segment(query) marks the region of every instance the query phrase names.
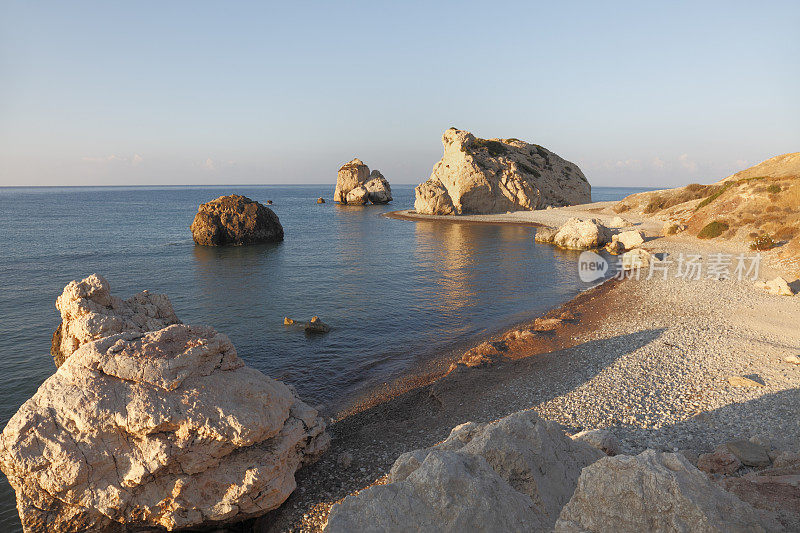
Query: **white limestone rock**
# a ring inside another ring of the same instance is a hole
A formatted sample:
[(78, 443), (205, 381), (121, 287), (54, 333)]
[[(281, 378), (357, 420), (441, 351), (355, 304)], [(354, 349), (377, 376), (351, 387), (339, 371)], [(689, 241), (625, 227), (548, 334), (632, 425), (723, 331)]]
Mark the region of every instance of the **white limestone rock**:
[[(173, 325), (153, 332), (126, 332), (81, 345), (14, 415), (0, 437), (0, 466), (15, 490), (22, 524), (26, 531), (113, 531), (160, 527), (168, 530), (241, 520), (277, 508), (295, 489), (294, 473), (301, 464), (315, 459), (326, 447), (329, 440), (323, 420), (288, 387), (245, 365), (228, 338), (208, 327)], [(110, 303), (100, 290), (97, 305)]]
[(345, 203), (348, 205), (366, 205), (369, 201), (369, 192), (365, 186), (361, 185), (357, 187), (350, 190), (346, 195)]
[(336, 185), (334, 193), (334, 201), (350, 205), (364, 205), (370, 202), (377, 204), (384, 204), (392, 201), (391, 190), (388, 180), (377, 170), (370, 171), (367, 165), (359, 159), (355, 158), (341, 167), (338, 172)]
[(612, 240), (616, 240), (620, 242), (625, 250), (630, 250), (639, 246), (644, 243), (644, 237), (641, 231), (635, 230), (628, 230), (612, 236)]
[(621, 257), (621, 266), (623, 270), (628, 270), (649, 269), (650, 263), (657, 259), (649, 252), (640, 248), (638, 248), (624, 253)]
[(556, 424), (542, 420), (534, 411), (522, 411), (488, 424), (467, 423), (454, 428), (447, 440), (431, 448), (412, 451), (400, 456), (391, 468), (388, 484), (375, 486), (347, 498), (331, 510), (325, 532), (372, 531), (538, 531), (551, 529), (561, 509), (571, 496), (581, 469), (600, 458), (603, 454), (587, 444), (570, 440)]
[(543, 209), (549, 206), (562, 206), (591, 202), (591, 187), (581, 171), (576, 165), (539, 146), (514, 139), (480, 139), (466, 131), (450, 128), (443, 135), (444, 155), (435, 166), (428, 181), (417, 187), (415, 206), (416, 213), (436, 215), (504, 213), (510, 211)]
[(368, 192), (369, 201), (375, 204), (385, 204), (392, 201), (391, 188), (387, 179), (377, 170), (373, 170), (370, 174), (369, 181), (364, 186)]
[(596, 532), (600, 533), (653, 531), (664, 532), (714, 532), (721, 533), (729, 531), (756, 532), (779, 530), (780, 524), (757, 512), (753, 507), (718, 487), (681, 455), (647, 450), (636, 456), (621, 455), (604, 458), (583, 470), (572, 498), (562, 510), (554, 530), (559, 533)]
[(552, 237), (552, 243), (562, 248), (580, 250), (593, 249), (602, 247), (611, 240), (612, 232), (597, 219), (589, 219), (569, 218), (558, 230)]
[(109, 282), (101, 276), (94, 274), (80, 281), (73, 281), (67, 285), (56, 301), (56, 307), (61, 314), (62, 322), (54, 333), (51, 349), (55, 364), (59, 366), (82, 345), (98, 339), (122, 332), (141, 332), (157, 330), (172, 324), (180, 323), (167, 296), (143, 291), (127, 300), (111, 295)]
[(756, 285), (760, 288), (767, 291), (770, 294), (788, 296), (793, 296), (794, 292), (785, 278), (779, 276), (767, 282), (757, 282)]

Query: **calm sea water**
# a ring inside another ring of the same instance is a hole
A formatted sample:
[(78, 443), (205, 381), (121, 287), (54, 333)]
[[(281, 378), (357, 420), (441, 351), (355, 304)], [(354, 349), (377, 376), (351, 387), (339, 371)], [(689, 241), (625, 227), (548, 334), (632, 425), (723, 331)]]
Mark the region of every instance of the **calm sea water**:
[[(0, 263), (4, 288), (0, 294), (0, 428), (56, 369), (49, 354), (51, 335), (61, 319), (53, 303), (68, 282), (97, 272), (108, 279), (114, 294), (126, 298), (144, 289), (168, 294), (178, 315), (184, 323), (211, 325), (230, 336), (242, 358), (251, 366), (295, 386), (305, 401), (335, 410), (371, 388), (387, 382), (464, 343), (523, 321), (571, 298), (586, 286), (576, 278), (576, 254), (534, 244), (534, 228), (392, 220), (380, 215), (387, 211), (413, 207), (413, 186), (393, 186), (394, 202), (388, 206), (350, 207), (316, 203), (317, 196), (332, 197), (332, 185), (319, 186), (267, 186), (87, 188), (0, 188), (0, 227), (4, 248)], [(285, 229), (285, 241), (280, 244), (212, 249), (194, 246), (188, 229), (199, 204), (232, 192), (263, 202), (270, 200)], [(0, 522), (6, 531), (20, 530), (11, 488), (0, 474)], [(283, 316), (305, 319), (317, 314), (334, 329), (325, 336), (309, 336), (283, 325)], [(616, 200), (643, 188), (594, 188), (593, 200)]]

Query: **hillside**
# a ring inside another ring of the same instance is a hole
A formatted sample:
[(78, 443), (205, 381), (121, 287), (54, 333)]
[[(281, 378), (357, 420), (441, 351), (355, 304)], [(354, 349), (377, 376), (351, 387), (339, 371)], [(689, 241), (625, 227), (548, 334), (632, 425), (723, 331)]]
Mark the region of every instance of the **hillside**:
[(686, 226), (686, 232), (700, 238), (742, 241), (755, 246), (768, 253), (785, 266), (793, 270), (800, 270), (800, 152), (775, 157), (709, 185), (693, 184), (678, 188), (633, 194), (613, 206), (616, 213), (633, 212), (654, 216)]

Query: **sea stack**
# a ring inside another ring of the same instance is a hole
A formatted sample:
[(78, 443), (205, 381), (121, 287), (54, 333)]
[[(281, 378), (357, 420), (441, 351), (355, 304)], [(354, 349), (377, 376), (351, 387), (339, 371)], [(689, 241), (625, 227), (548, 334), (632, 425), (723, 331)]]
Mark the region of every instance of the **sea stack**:
[[(294, 473), (302, 465), (316, 460), (331, 440), (317, 411), (301, 401), (290, 387), (244, 364), (228, 337), (209, 327), (173, 324), (153, 332), (135, 326), (81, 345), (17, 412), (0, 435), (0, 467), (16, 492), (18, 510), (24, 531), (119, 531), (207, 527), (259, 516), (281, 505), (296, 488)], [(95, 286), (86, 280), (69, 286)]]
[(367, 165), (359, 159), (355, 158), (341, 167), (338, 172), (336, 187), (334, 193), (334, 201), (342, 204), (353, 205), (364, 205), (368, 203), (379, 204), (385, 204), (392, 201), (391, 190), (388, 180), (377, 170), (370, 171)]
[(201, 204), (190, 228), (195, 243), (199, 245), (212, 246), (257, 244), (283, 241), (284, 232), (277, 215), (269, 208), (244, 196), (236, 195), (229, 195), (220, 197), (207, 203)]
[(515, 139), (481, 139), (466, 131), (450, 128), (441, 136), (445, 154), (434, 167), (430, 178), (416, 188), (415, 211), (420, 214), (439, 215), (504, 213), (508, 211), (543, 209), (549, 206), (564, 206), (591, 202), (591, 187), (579, 167), (540, 146)]

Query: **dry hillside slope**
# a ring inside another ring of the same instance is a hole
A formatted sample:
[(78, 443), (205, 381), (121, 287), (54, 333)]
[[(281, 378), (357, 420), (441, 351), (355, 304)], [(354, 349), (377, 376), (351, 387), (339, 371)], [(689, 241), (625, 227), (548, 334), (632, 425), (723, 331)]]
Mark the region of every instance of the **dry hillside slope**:
[(768, 253), (789, 270), (800, 271), (800, 152), (775, 157), (709, 185), (691, 184), (680, 188), (633, 194), (617, 203), (613, 209), (618, 213), (633, 212), (651, 215), (686, 225), (687, 232), (700, 238), (744, 241), (763, 252)]

